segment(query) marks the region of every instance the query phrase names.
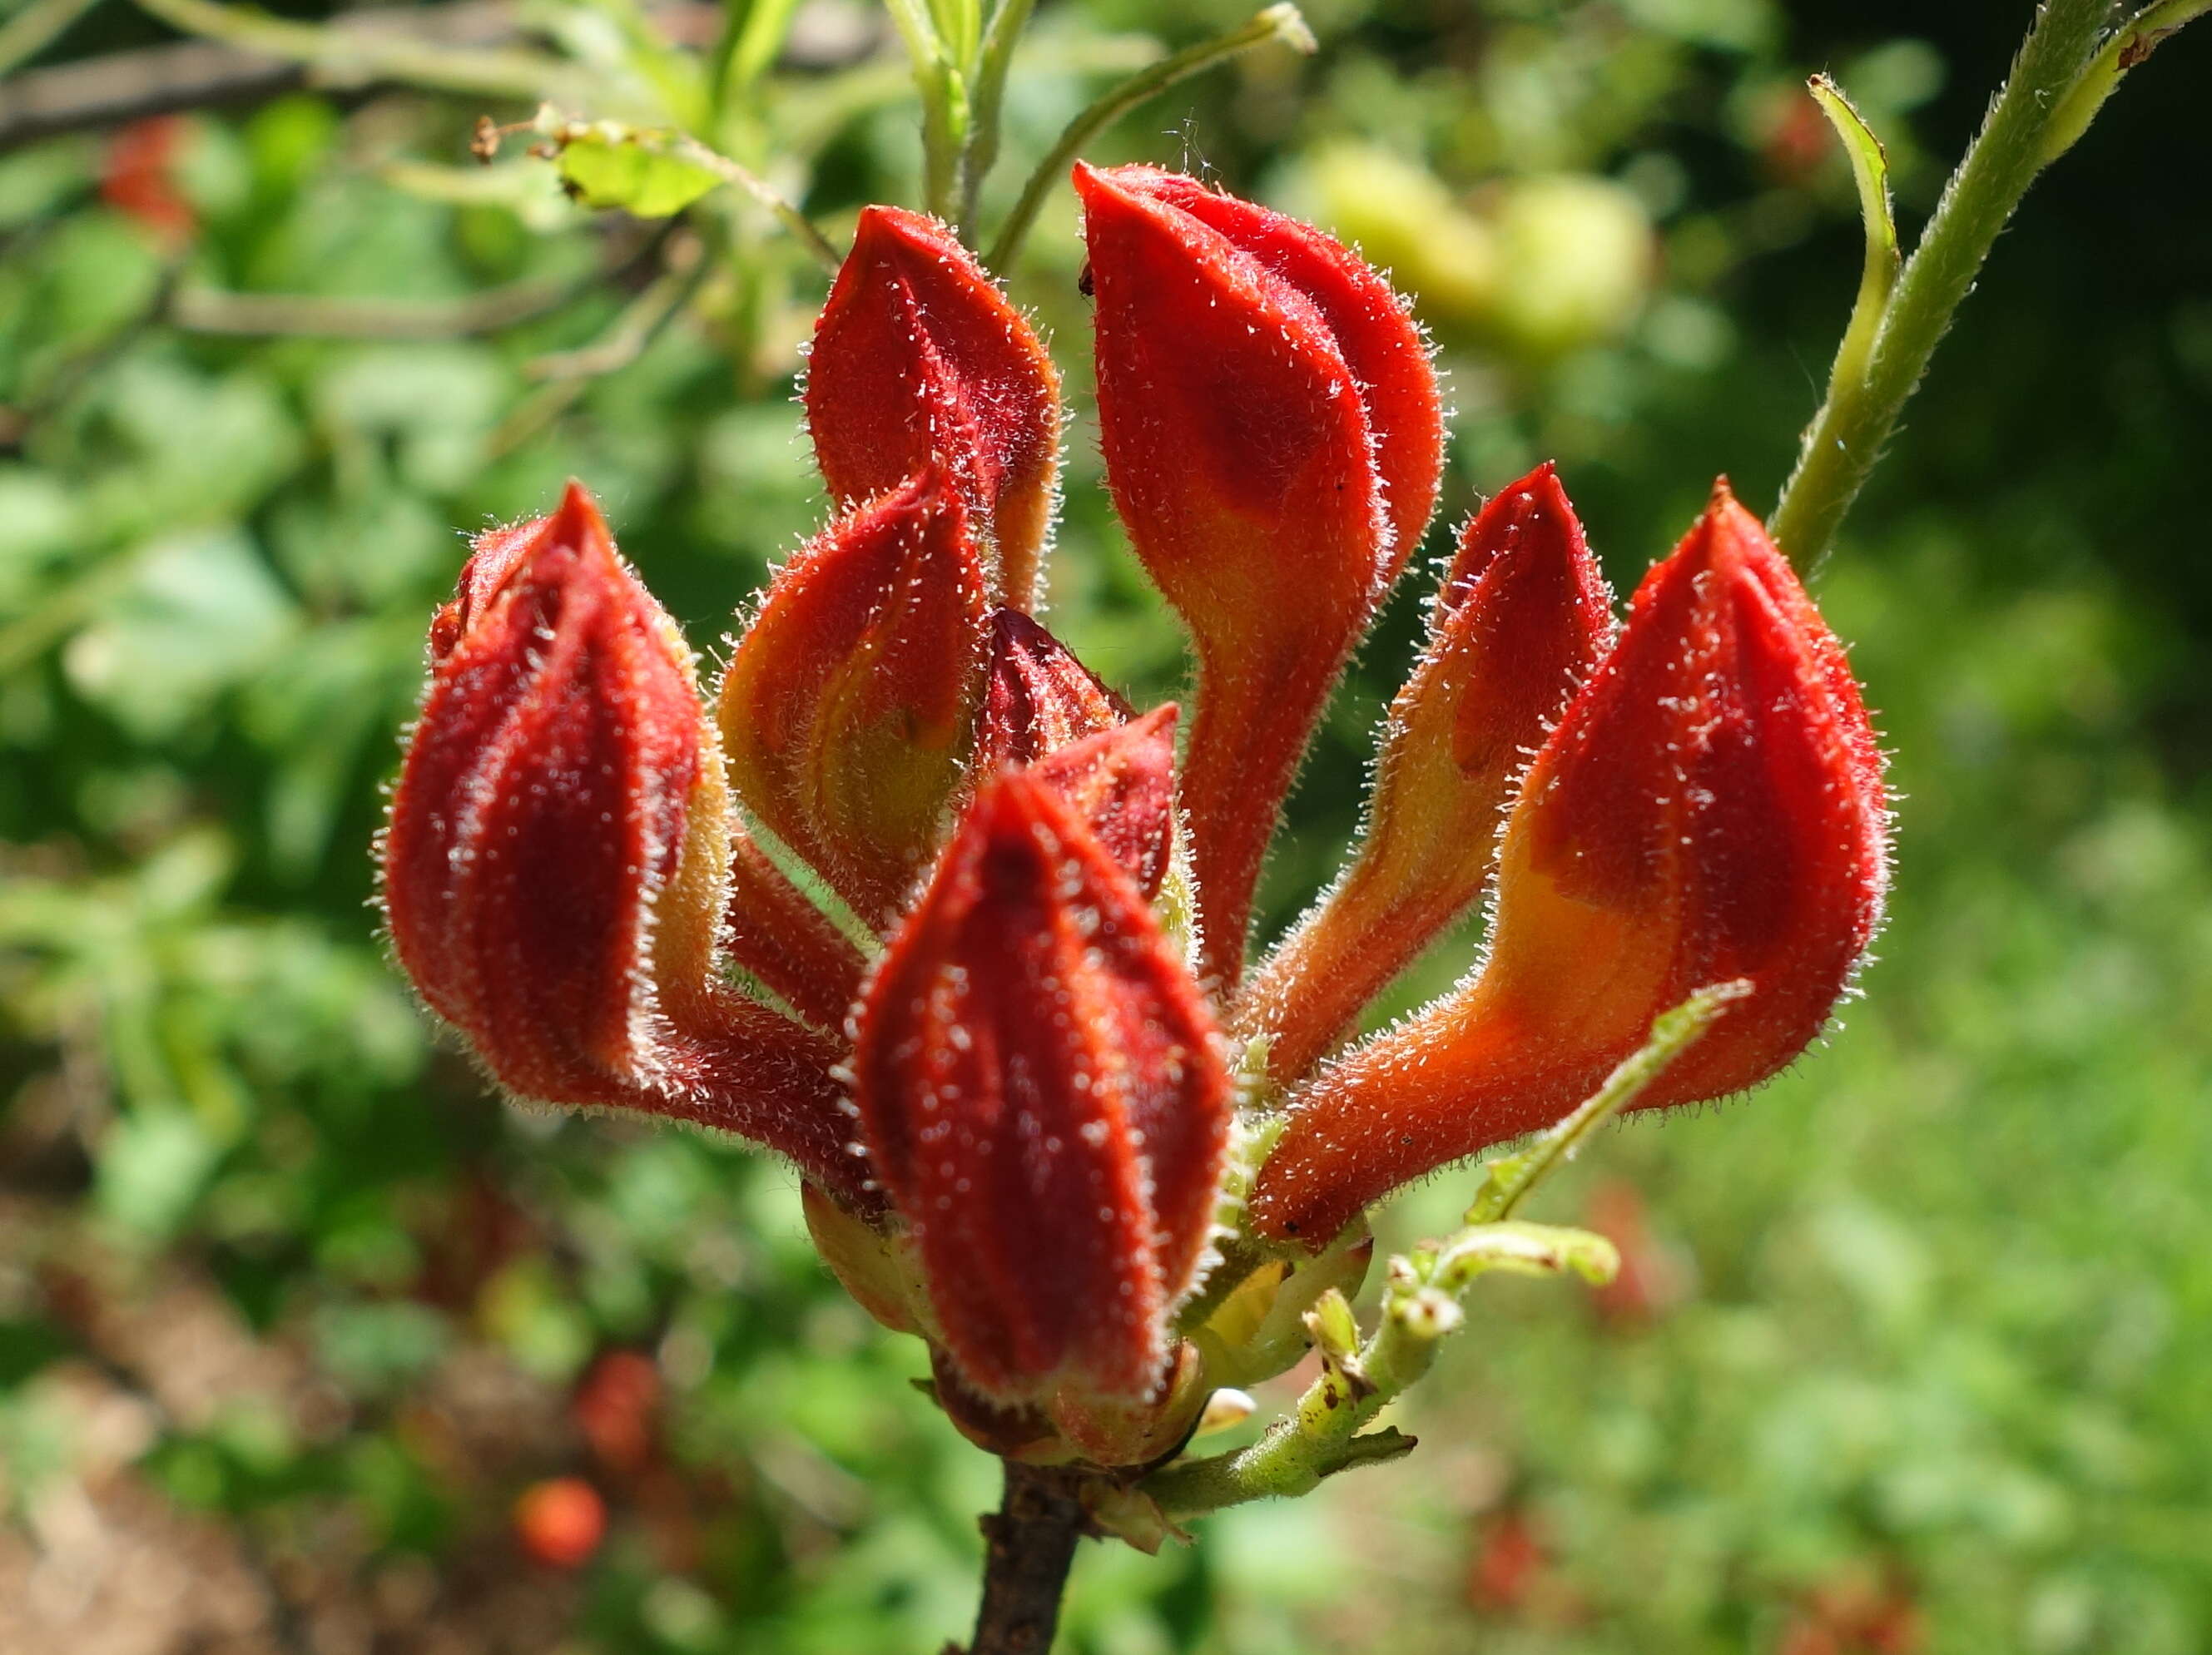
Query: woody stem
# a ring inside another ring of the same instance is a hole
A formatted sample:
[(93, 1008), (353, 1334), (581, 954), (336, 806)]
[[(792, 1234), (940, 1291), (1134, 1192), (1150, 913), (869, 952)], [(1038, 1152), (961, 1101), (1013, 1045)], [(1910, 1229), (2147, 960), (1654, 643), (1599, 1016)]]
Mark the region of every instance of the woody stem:
[(980, 1520), (987, 1547), (981, 1600), (969, 1655), (1048, 1655), (1056, 1628), (1061, 1598), (1078, 1542), (1089, 1529), (1073, 1478), (1065, 1470), (1025, 1465), (1009, 1459), (1005, 1462), (1005, 1493), (1000, 1511)]

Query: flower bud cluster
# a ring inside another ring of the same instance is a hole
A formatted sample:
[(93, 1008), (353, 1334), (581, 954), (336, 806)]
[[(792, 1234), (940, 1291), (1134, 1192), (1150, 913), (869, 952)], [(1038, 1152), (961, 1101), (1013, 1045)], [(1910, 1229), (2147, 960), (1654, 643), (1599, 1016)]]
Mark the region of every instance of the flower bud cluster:
[[(1057, 373), (1031, 326), (945, 226), (889, 207), (867, 209), (818, 324), (805, 402), (835, 517), (769, 581), (713, 690), (579, 487), (549, 517), (483, 536), (431, 630), (428, 685), (380, 848), (386, 918), (399, 964), (504, 1090), (538, 1101), (655, 1113), (740, 1133), (796, 1165), (823, 1257), (872, 1315), (930, 1343), (938, 1400), (975, 1440), (1023, 1458), (1137, 1467), (1176, 1452), (1214, 1393), (1278, 1372), (1357, 1282), (1361, 1214), (1409, 1180), (1568, 1115), (1643, 1039), (1656, 1015), (1709, 983), (1742, 979), (1742, 1006), (1639, 1100), (1652, 1108), (1738, 1093), (1789, 1064), (1826, 1023), (1879, 923), (1888, 831), (1880, 757), (1848, 663), (1780, 551), (1722, 486), (1682, 543), (1643, 580), (1620, 628), (1565, 489), (1548, 465), (1504, 489), (1467, 523), (1433, 597), (1425, 646), (1387, 718), (1363, 838), (1341, 878), (1256, 967), (1244, 963), (1253, 892), (1288, 788), (1334, 681), (1426, 530), (1440, 489), (1443, 410), (1422, 333), (1381, 276), (1319, 230), (1160, 169), (1080, 167), (1106, 479), (1139, 559), (1188, 630), (1199, 671), (1187, 732), (1172, 705), (1138, 714), (1031, 615), (1051, 527), (1063, 417)], [(1356, 1039), (1362, 1008), (1487, 894), (1487, 947), (1462, 983), (1397, 1028)]]

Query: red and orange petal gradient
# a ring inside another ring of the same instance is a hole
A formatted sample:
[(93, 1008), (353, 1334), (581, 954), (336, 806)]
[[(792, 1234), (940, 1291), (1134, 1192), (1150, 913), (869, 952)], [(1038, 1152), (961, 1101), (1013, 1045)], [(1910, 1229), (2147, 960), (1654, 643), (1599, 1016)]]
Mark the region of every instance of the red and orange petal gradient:
[(832, 495), (847, 506), (889, 489), (933, 461), (955, 476), (982, 539), (994, 549), (994, 601), (1025, 609), (1032, 599), (1042, 550), (1049, 533), (1058, 466), (1061, 416), (1057, 370), (1034, 330), (949, 228), (923, 214), (872, 205), (860, 213), (854, 244), (817, 320), (804, 399), (818, 461)]
[(1110, 488), (1136, 549), (1154, 581), (1190, 627), (1200, 667), (1195, 721), (1182, 788), (1203, 918), (1206, 974), (1227, 986), (1240, 974), (1254, 886), (1281, 803), (1325, 700), (1381, 597), (1412, 551), (1432, 506), (1441, 463), (1441, 409), (1435, 380), (1419, 330), (1379, 276), (1314, 228), (1155, 168), (1077, 166), (1093, 287), (1101, 436)]
[(1169, 1312), (1191, 1283), (1207, 1242), (1232, 1112), (1231, 1088), (1207, 1007), (1132, 882), (1044, 780), (1016, 768), (985, 782), (921, 900), (893, 940), (860, 1011), (854, 1094), (871, 1164), (916, 1247), (939, 1342), (970, 1390), (999, 1404), (1074, 1392), (1134, 1401), (1151, 1399), (1166, 1374)]
[(459, 1028), (498, 1082), (520, 1096), (563, 1105), (615, 1106), (678, 1117), (742, 1133), (793, 1159), (851, 1199), (860, 1195), (827, 1070), (837, 1054), (820, 1036), (721, 987), (715, 967), (728, 852), (720, 758), (692, 678), (691, 658), (673, 623), (622, 562), (599, 512), (574, 484), (552, 516), (483, 537), (431, 631), (432, 682), (411, 737), (380, 848), (383, 904), (398, 959), (433, 1009)]
[(1262, 967), (1246, 991), (1235, 1021), (1240, 1035), (1267, 1034), (1270, 1074), (1282, 1085), (1301, 1080), (1354, 1024), (1362, 1008), (1479, 897), (1494, 865), (1503, 805), (1553, 718), (1612, 643), (1611, 599), (1565, 492), (1548, 463), (1498, 494), (1467, 524), (1431, 609), (1428, 641), (1412, 676), (1394, 701), (1384, 729), (1364, 834), (1348, 872)]
[(1709, 983), (1747, 978), (1752, 993), (1638, 1100), (1644, 1109), (1719, 1097), (1756, 1085), (1790, 1062), (1825, 1025), (1879, 924), (1887, 877), (1887, 808), (1877, 745), (1844, 653), (1762, 527), (1723, 488), (1691, 534), (1642, 583), (1620, 643), (1571, 706), (1526, 778), (1503, 844), (1491, 954), (1478, 974), (1428, 1010), (1324, 1070), (1293, 1106), (1288, 1130), (1258, 1179), (1250, 1209), (1259, 1232), (1320, 1245), (1371, 1201), (1424, 1172), (1559, 1119), (1643, 1041), (1655, 1016)]
[(836, 521), (777, 574), (737, 646), (720, 689), (719, 718), (735, 793), (758, 821), (818, 871), (866, 923), (883, 926), (893, 918), (938, 850), (945, 811), (964, 773), (981, 686), (987, 610), (982, 567), (964, 506), (947, 472), (933, 466)]

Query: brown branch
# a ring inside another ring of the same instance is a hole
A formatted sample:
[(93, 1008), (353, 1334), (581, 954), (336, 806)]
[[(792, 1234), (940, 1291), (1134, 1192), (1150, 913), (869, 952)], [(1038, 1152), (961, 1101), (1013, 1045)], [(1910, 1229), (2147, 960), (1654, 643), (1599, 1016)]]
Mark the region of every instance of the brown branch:
[(975, 1634), (967, 1655), (1048, 1655), (1055, 1633), (1063, 1591), (1079, 1540), (1092, 1530), (1077, 1490), (1077, 1477), (1065, 1470), (1030, 1466), (1008, 1459), (1005, 1464), (1005, 1494), (1000, 1511), (980, 1520), (987, 1547), (982, 1595)]
[[(58, 134), (109, 126), (179, 110), (254, 103), (310, 82), (314, 71), (302, 62), (205, 40), (186, 40), (113, 53), (16, 75), (0, 84), (0, 152)], [(447, 4), (371, 9), (342, 15), (327, 27), (443, 47), (483, 48), (508, 45), (526, 36), (521, 9), (510, 0), (449, 0)], [(780, 61), (788, 70), (822, 70), (845, 67), (871, 55), (878, 46), (878, 31), (853, 27), (841, 9), (803, 8)], [(653, 26), (678, 45), (704, 48), (720, 28), (723, 8), (709, 0), (663, 0), (648, 11)]]

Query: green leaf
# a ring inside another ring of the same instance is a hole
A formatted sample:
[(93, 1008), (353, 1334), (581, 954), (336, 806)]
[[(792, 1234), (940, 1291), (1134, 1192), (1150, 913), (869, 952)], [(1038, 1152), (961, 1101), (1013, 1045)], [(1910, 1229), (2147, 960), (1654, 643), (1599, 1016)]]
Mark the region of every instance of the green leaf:
[(1832, 375), (1836, 383), (1855, 382), (1863, 378), (1901, 261), (1893, 210), (1886, 154), (1877, 136), (1832, 80), (1817, 74), (1808, 82), (1813, 97), (1844, 143), (1859, 196), (1866, 241), (1862, 283)]
[(572, 127), (562, 133), (556, 165), (562, 181), (574, 197), (593, 209), (620, 209), (641, 218), (668, 218), (706, 195), (723, 181), (714, 170), (679, 152), (678, 135), (664, 131), (635, 129), (605, 122)]

